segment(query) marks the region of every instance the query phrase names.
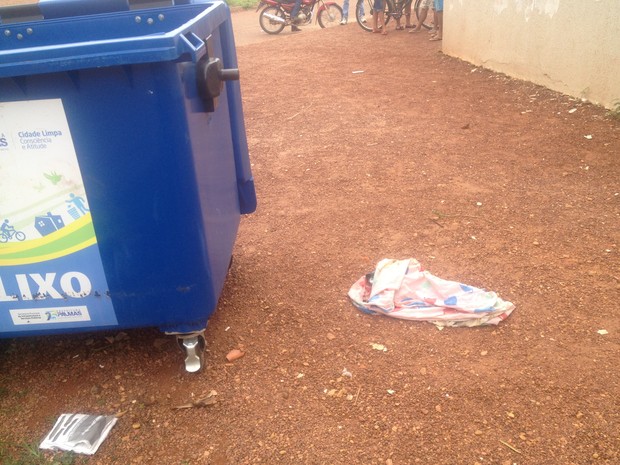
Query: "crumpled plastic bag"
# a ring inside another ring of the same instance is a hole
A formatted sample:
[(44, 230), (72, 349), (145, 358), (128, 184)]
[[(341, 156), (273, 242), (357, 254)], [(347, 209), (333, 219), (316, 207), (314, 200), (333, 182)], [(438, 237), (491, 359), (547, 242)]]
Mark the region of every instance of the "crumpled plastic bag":
[(515, 308), (512, 303), (501, 299), (496, 293), (452, 281), (441, 279), (424, 270), (418, 261), (412, 258), (403, 260), (383, 259), (378, 263), (374, 272), (361, 277), (349, 290), (348, 295), (355, 307), (366, 313), (379, 314), (402, 319), (431, 322), (440, 327), (496, 325), (507, 318)]

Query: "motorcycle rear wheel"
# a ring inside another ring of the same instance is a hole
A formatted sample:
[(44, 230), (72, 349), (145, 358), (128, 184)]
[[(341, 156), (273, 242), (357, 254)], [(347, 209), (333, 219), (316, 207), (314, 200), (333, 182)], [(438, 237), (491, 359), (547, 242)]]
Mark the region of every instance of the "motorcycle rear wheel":
[[(274, 6), (266, 6), (261, 12), (259, 16), (259, 23), (264, 32), (268, 34), (278, 34), (283, 30), (286, 25), (284, 21), (285, 21), (285, 17), (284, 13), (281, 9)], [(276, 17), (282, 18), (283, 22), (278, 22), (264, 15), (267, 14), (272, 15)]]
[(320, 11), (318, 15), (318, 22), (321, 28), (331, 27), (339, 25), (343, 18), (343, 13), (342, 9), (339, 5), (335, 4), (328, 4), (326, 8)]

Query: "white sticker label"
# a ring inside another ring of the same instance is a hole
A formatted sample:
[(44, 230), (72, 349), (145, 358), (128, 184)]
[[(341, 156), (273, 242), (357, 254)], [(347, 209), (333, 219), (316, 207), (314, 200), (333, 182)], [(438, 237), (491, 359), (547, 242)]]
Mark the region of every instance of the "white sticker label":
[[(56, 330), (63, 328), (82, 328), (118, 325), (110, 296), (93, 222), (92, 214), (65, 107), (61, 99), (44, 99), (0, 103), (0, 333), (17, 331), (28, 332), (51, 330), (41, 325), (54, 324)], [(90, 159), (89, 153), (82, 153), (80, 158)], [(95, 181), (91, 181), (98, 191), (100, 187)], [(91, 180), (96, 179), (95, 173), (91, 173)]]
[(65, 228), (90, 212), (71, 134), (61, 99), (46, 100), (0, 103), (0, 178), (2, 182), (2, 194), (0, 198), (0, 241), (11, 245), (47, 237), (56, 231), (63, 232)]
[(15, 325), (46, 324), (85, 321), (91, 321), (90, 315), (86, 306), (73, 306), (69, 307), (62, 307), (39, 309), (14, 309), (10, 310), (11, 317)]

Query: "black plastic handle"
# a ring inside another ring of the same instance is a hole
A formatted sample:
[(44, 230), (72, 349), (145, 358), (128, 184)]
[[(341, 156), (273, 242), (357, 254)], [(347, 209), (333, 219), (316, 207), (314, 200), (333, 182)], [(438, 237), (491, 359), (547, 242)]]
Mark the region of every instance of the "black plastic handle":
[(214, 111), (216, 104), (216, 100), (222, 92), (224, 81), (235, 80), (239, 80), (239, 70), (235, 68), (224, 69), (220, 59), (218, 58), (209, 58), (205, 55), (197, 64), (196, 70), (197, 74), (197, 84), (198, 92), (204, 103), (208, 111)]
[(221, 80), (226, 81), (234, 80), (238, 80), (240, 79), (239, 70), (236, 68), (231, 68), (229, 69), (220, 69), (219, 73), (220, 77)]

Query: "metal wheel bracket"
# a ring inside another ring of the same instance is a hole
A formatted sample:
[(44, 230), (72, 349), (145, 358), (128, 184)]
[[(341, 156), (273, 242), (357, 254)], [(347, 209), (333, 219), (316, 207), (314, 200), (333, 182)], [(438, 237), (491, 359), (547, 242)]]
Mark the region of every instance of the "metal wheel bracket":
[(204, 330), (197, 333), (183, 334), (176, 335), (177, 341), (181, 349), (184, 353), (185, 368), (187, 372), (194, 373), (201, 371), (204, 364), (204, 352), (206, 345), (206, 341), (204, 335)]

